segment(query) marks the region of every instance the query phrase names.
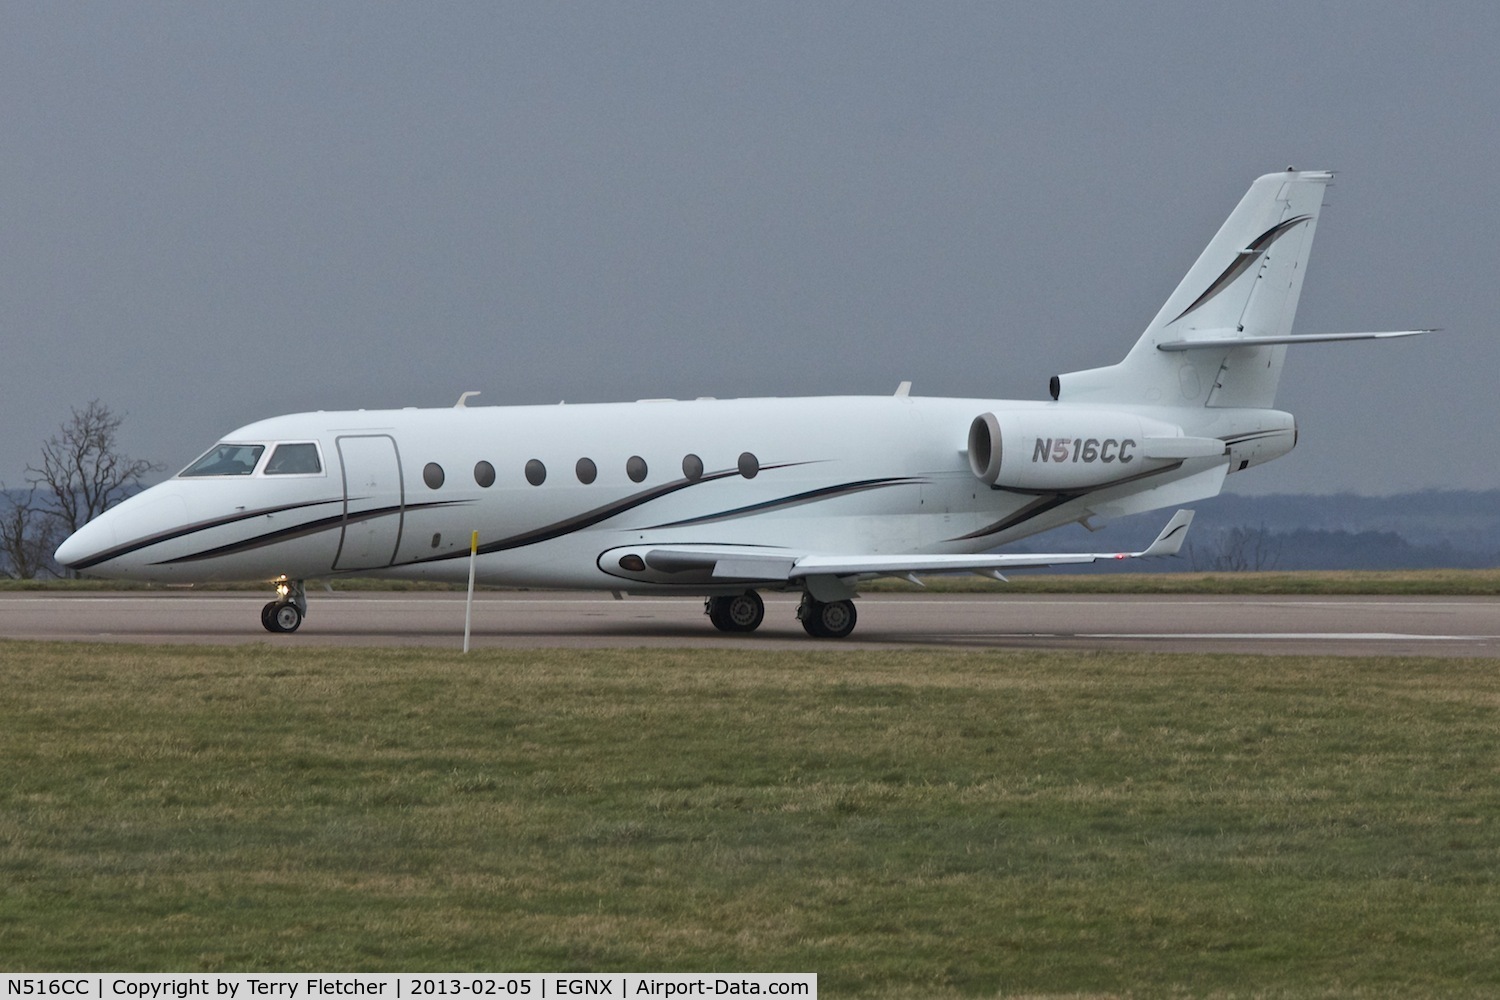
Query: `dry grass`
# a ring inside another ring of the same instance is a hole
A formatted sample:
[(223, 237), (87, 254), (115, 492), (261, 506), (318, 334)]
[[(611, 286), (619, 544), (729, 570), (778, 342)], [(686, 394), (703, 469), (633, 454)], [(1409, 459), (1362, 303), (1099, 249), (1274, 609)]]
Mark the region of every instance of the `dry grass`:
[(444, 969), (817, 971), (828, 996), (1487, 996), (1500, 989), (1500, 676), (1494, 662), (1068, 654), (578, 651), (452, 654), (415, 651), (156, 648), (0, 643), (0, 766), (0, 967), (7, 969), (234, 970)]

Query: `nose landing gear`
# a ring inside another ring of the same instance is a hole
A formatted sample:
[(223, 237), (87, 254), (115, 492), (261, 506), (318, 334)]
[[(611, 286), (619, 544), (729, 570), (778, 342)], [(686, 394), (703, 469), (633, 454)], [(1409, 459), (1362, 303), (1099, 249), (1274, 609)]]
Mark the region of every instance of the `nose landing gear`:
[(276, 591), (279, 599), (267, 603), (261, 610), (261, 623), (266, 630), (275, 633), (289, 633), (298, 630), (305, 616), (307, 605), (304, 580), (290, 581), (284, 578), (277, 582)]

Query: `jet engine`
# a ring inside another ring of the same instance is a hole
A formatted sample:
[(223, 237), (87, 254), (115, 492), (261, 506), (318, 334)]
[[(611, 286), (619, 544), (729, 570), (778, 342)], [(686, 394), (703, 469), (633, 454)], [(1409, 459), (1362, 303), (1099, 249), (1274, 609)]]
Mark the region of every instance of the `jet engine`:
[(1034, 411), (988, 412), (975, 417), (969, 429), (967, 454), (972, 474), (992, 486), (1025, 490), (1064, 490), (1097, 488), (1183, 463), (1187, 458), (1223, 455), (1226, 447), (1220, 440), (1184, 437), (1181, 427), (1144, 417), (1111, 411), (1042, 409)]

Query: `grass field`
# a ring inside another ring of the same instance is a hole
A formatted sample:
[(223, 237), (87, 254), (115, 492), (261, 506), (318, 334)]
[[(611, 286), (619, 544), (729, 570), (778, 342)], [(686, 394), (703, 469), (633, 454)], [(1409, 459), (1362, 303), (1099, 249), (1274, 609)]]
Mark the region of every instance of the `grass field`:
[(817, 971), (824, 996), (1494, 996), (1500, 989), (1500, 665), (1493, 661), (1097, 654), (582, 651), (452, 654), (412, 651), (165, 648), (0, 642), (0, 968), (7, 970), (634, 970)]

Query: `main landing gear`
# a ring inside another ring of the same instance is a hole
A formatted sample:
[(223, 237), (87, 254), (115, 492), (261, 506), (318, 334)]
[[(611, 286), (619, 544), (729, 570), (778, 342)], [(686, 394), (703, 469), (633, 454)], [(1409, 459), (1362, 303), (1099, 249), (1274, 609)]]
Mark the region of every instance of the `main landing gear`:
[(760, 626), (764, 618), (764, 602), (756, 591), (748, 591), (743, 594), (708, 598), (705, 604), (705, 611), (716, 628), (725, 632), (752, 632)]
[[(807, 633), (816, 638), (844, 638), (851, 634), (858, 619), (853, 600), (820, 601), (805, 593), (796, 615)], [(747, 591), (742, 594), (707, 598), (704, 611), (718, 630), (725, 632), (749, 633), (758, 628), (764, 619), (764, 603), (756, 591)]]
[(857, 622), (857, 613), (852, 600), (839, 600), (827, 602), (817, 600), (810, 594), (804, 594), (797, 615), (807, 633), (816, 638), (844, 638), (851, 634)]
[(276, 591), (279, 599), (267, 603), (261, 610), (261, 622), (266, 630), (275, 633), (290, 633), (296, 631), (300, 626), (306, 613), (307, 605), (304, 580), (290, 581), (284, 578), (277, 582)]

